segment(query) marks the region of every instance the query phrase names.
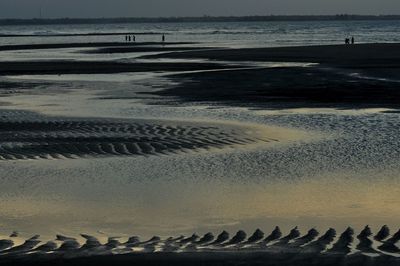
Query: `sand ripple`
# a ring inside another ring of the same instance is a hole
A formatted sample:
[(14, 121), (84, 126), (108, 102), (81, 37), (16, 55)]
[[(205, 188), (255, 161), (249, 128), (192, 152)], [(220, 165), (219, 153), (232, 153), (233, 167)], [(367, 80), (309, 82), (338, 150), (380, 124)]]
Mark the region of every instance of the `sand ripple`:
[[(216, 242), (212, 233), (208, 233), (201, 237), (195, 234), (188, 237), (183, 236), (176, 238), (172, 237), (165, 239), (156, 236), (142, 242), (139, 237), (132, 237), (125, 241), (121, 238), (110, 237), (107, 242), (98, 240), (95, 236), (81, 234), (80, 239), (59, 235), (52, 241), (42, 243), (39, 236), (35, 236), (18, 245), (14, 246), (13, 237), (0, 241), (4, 244), (0, 253), (0, 262), (12, 263), (31, 262), (49, 262), (45, 265), (57, 265), (70, 259), (94, 258), (83, 262), (90, 263), (85, 265), (99, 265), (96, 258), (106, 259), (110, 262), (119, 262), (122, 257), (124, 263), (140, 263), (147, 259), (155, 260), (160, 259), (161, 266), (167, 258), (182, 263), (189, 258), (195, 262), (200, 258), (202, 262), (208, 261), (221, 265), (225, 265), (227, 259), (237, 259), (247, 265), (265, 265), (257, 263), (261, 261), (269, 260), (276, 265), (309, 265), (311, 264), (301, 264), (312, 259), (315, 263), (310, 265), (341, 265), (337, 261), (347, 262), (342, 265), (399, 265), (399, 251), (382, 246), (389, 245), (396, 245), (399, 240), (399, 231), (386, 240), (376, 240), (380, 233), (374, 237), (368, 225), (357, 237), (358, 245), (354, 243), (354, 231), (351, 227), (346, 230), (336, 239), (336, 233), (335, 229), (329, 229), (325, 234), (318, 238), (319, 232), (315, 229), (310, 230), (303, 236), (297, 227), (290, 231), (288, 235), (282, 237), (278, 226), (268, 237), (264, 238), (264, 233), (258, 229), (249, 238), (244, 231), (238, 231), (231, 239), (227, 232), (220, 233)], [(384, 244), (380, 247), (374, 248), (378, 244)], [(276, 239), (271, 243), (271, 236)], [(287, 262), (297, 262), (294, 264), (287, 264)], [(324, 264), (328, 262), (332, 264)]]
[(202, 123), (138, 120), (88, 119), (52, 119), (48, 118), (36, 119), (14, 119), (8, 119), (3, 117), (0, 121), (0, 160), (52, 159), (68, 159), (88, 157), (165, 155), (169, 154), (203, 150), (255, 143), (259, 141), (270, 141), (266, 138), (262, 139), (254, 135), (248, 134), (246, 129), (234, 126)]

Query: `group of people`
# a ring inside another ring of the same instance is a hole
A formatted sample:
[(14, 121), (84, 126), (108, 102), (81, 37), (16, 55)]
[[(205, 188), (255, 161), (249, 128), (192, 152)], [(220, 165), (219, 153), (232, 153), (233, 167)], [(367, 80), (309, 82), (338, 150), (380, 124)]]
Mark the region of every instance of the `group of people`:
[[(125, 41), (128, 42), (136, 42), (136, 36), (134, 35), (125, 35)], [(163, 34), (162, 37), (161, 41), (164, 43), (166, 40), (165, 34)]]
[(346, 45), (351, 44), (355, 44), (355, 38), (353, 37), (349, 38), (347, 38), (345, 39), (345, 43)]
[(134, 35), (126, 35), (125, 37), (125, 41), (128, 42), (136, 42), (136, 36)]

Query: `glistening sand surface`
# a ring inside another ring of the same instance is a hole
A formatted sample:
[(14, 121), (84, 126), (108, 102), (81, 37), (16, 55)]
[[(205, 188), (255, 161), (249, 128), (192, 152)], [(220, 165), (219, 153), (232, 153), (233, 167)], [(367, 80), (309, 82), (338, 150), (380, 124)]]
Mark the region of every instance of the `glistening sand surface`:
[[(284, 109), (274, 106), (273, 110), (246, 102), (246, 109), (232, 104), (225, 104), (223, 96), (217, 104), (208, 102), (182, 101), (182, 97), (159, 95), (155, 92), (181, 85), (179, 79), (152, 73), (143, 75), (127, 74), (108, 82), (104, 78), (97, 80), (97, 76), (48, 77), (41, 83), (39, 75), (31, 82), (25, 75), (20, 86), (18, 76), (4, 81), (11, 82), (2, 92), (6, 120), (23, 120), (18, 127), (13, 124), (9, 140), (14, 144), (28, 135), (28, 140), (38, 142), (42, 131), (54, 136), (53, 140), (57, 142), (70, 135), (67, 145), (83, 142), (79, 135), (92, 141), (101, 136), (103, 143), (115, 142), (102, 136), (104, 133), (117, 135), (119, 144), (127, 134), (120, 129), (138, 130), (149, 123), (153, 139), (173, 134), (153, 133), (164, 126), (190, 128), (185, 134), (171, 137), (177, 144), (170, 147), (175, 151), (164, 155), (157, 153), (150, 156), (92, 156), (76, 160), (61, 159), (57, 160), (6, 160), (1, 162), (1, 225), (7, 233), (18, 229), (24, 237), (39, 233), (48, 239), (59, 233), (74, 236), (83, 232), (102, 237), (139, 235), (146, 237), (155, 234), (165, 236), (198, 233), (245, 230), (252, 231), (258, 228), (268, 231), (278, 224), (286, 231), (297, 225), (307, 229), (315, 225), (322, 232), (329, 226), (341, 230), (351, 225), (359, 229), (369, 223), (375, 230), (384, 223), (396, 227), (399, 222), (398, 182), (399, 164), (399, 113), (382, 113), (388, 106), (374, 105), (375, 109), (341, 110), (341, 108), (309, 109), (305, 101), (302, 109)], [(243, 136), (258, 132), (264, 137), (280, 140), (280, 142), (256, 142), (251, 145), (227, 145), (217, 150), (180, 152), (176, 147), (198, 129), (203, 127), (216, 129), (201, 129), (198, 137), (204, 144), (211, 138), (218, 144), (221, 140), (221, 132), (228, 133), (228, 139), (241, 140)], [(47, 120), (51, 121), (51, 134), (41, 122), (35, 125), (39, 132), (33, 139), (32, 130), (22, 131), (29, 121)], [(107, 122), (99, 129), (99, 118), (123, 120), (122, 126)], [(334, 74), (343, 78), (334, 81), (337, 86), (348, 80), (338, 72)], [(251, 88), (251, 79), (236, 84), (236, 89), (243, 85)], [(81, 132), (75, 120), (86, 121)], [(225, 73), (227, 89), (232, 76)], [(315, 88), (330, 82), (331, 75)], [(379, 80), (367, 84), (382, 85)], [(25, 113), (29, 110), (43, 114)], [(204, 81), (195, 79), (199, 86)]]
[[(201, 163), (202, 159), (210, 156), (223, 157), (236, 153), (289, 144), (296, 141), (313, 141), (322, 135), (298, 130), (240, 122), (226, 122), (203, 118), (191, 119), (181, 117), (177, 120), (131, 119), (131, 115), (120, 113), (131, 108), (125, 100), (119, 100), (119, 104), (102, 104), (108, 101), (94, 99), (100, 91), (80, 90), (66, 94), (60, 99), (54, 85), (44, 93), (30, 95), (22, 94), (3, 99), (12, 101), (16, 106), (7, 107), (11, 111), (2, 111), (3, 140), (1, 177), (3, 175), (2, 222), (3, 228), (18, 228), (23, 234), (38, 233), (45, 237), (50, 237), (56, 232), (73, 235), (84, 231), (96, 234), (98, 229), (106, 234), (128, 234), (133, 230), (145, 236), (157, 231), (161, 234), (172, 234), (193, 229), (205, 222), (206, 226), (214, 219), (220, 220), (216, 212), (221, 209), (228, 209), (230, 205), (227, 201), (239, 187), (232, 190), (220, 181), (208, 179), (207, 175), (215, 171), (214, 166)], [(65, 116), (53, 117), (25, 111), (14, 111), (14, 107), (24, 107), (29, 110)], [(148, 106), (138, 104), (134, 110), (140, 111)], [(220, 191), (227, 191), (227, 195), (221, 198)], [(210, 211), (209, 216), (204, 213), (204, 207)], [(213, 202), (225, 202), (222, 207)], [(217, 222), (212, 228), (224, 225)], [(214, 210), (209, 209), (213, 204), (218, 208)], [(169, 119), (174, 115), (164, 113)], [(230, 216), (221, 212), (222, 217)], [(116, 86), (111, 81), (109, 86)], [(182, 171), (189, 171), (187, 176)], [(92, 83), (82, 82), (87, 85)]]

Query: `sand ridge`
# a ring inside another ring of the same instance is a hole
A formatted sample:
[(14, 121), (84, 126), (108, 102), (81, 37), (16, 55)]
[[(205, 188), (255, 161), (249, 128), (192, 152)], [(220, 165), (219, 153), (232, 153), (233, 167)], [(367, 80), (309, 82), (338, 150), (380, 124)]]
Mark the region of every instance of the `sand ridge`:
[(339, 235), (335, 229), (331, 228), (322, 234), (314, 228), (303, 234), (297, 226), (284, 235), (278, 226), (268, 235), (259, 229), (249, 236), (244, 231), (240, 230), (232, 237), (226, 230), (216, 236), (210, 232), (202, 236), (197, 235), (163, 238), (155, 236), (147, 240), (142, 240), (137, 235), (124, 239), (117, 237), (109, 237), (105, 242), (91, 235), (81, 234), (79, 239), (58, 234), (52, 241), (41, 241), (39, 234), (27, 239), (22, 244), (16, 245), (13, 240), (18, 238), (18, 232), (14, 232), (7, 238), (0, 240), (0, 266), (10, 262), (14, 265), (64, 265), (68, 263), (83, 265), (109, 265), (106, 263), (117, 263), (121, 265), (142, 264), (146, 262), (161, 265), (172, 262), (176, 265), (186, 265), (192, 261), (198, 264), (200, 260), (208, 265), (232, 265), (233, 261), (245, 263), (245, 265), (297, 265), (336, 265), (340, 262), (353, 265), (398, 265), (400, 249), (395, 245), (400, 239), (400, 231), (392, 235), (389, 228), (385, 225), (374, 234), (368, 225), (356, 235), (355, 230), (349, 227)]
[[(83, 158), (92, 157), (165, 155), (193, 151), (217, 149), (221, 149), (225, 147), (242, 146), (258, 143), (279, 142), (277, 138), (279, 130), (275, 129), (268, 133), (268, 129), (240, 125), (232, 123), (200, 123), (183, 121), (179, 122), (143, 120), (87, 118), (57, 118), (41, 116), (31, 119), (22, 118), (20, 113), (11, 112), (15, 116), (4, 115), (0, 120), (0, 134), (2, 141), (0, 145), (0, 160), (50, 159)], [(290, 135), (282, 136), (282, 140), (290, 139)]]

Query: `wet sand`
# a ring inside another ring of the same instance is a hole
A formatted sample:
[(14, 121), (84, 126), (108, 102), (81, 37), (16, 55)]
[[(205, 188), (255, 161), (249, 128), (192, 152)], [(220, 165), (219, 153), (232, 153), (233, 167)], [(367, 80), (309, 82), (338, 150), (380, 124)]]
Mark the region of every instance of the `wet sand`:
[[(160, 96), (178, 97), (181, 102), (221, 103), (236, 106), (264, 108), (268, 109), (321, 107), (342, 108), (400, 108), (400, 82), (394, 81), (360, 77), (352, 74), (351, 70), (329, 69), (323, 69), (319, 67), (276, 67), (278, 68), (254, 69), (234, 69), (226, 71), (218, 71), (206, 73), (190, 73), (170, 76), (175, 81), (180, 83), (175, 87), (151, 93)], [(386, 72), (382, 67), (381, 72)]]
[(57, 75), (66, 74), (104, 74), (142, 72), (155, 72), (162, 71), (166, 72), (204, 70), (227, 68), (229, 66), (213, 63), (132, 63), (125, 63), (102, 61), (44, 61), (40, 62), (38, 61), (34, 62), (30, 61), (22, 61), (18, 62), (0, 62), (0, 75), (40, 75), (53, 74)]
[(291, 108), (314, 107), (357, 108), (385, 107), (390, 108), (398, 108), (400, 100), (399, 90), (400, 86), (400, 44), (362, 44), (360, 45), (345, 45), (275, 48), (235, 49), (225, 49), (201, 51), (193, 51), (146, 56), (148, 58), (201, 59), (238, 62), (294, 62), (317, 63), (308, 67), (281, 67), (224, 71), (209, 73), (196, 73), (174, 76), (173, 79), (182, 81), (181, 85), (157, 93), (163, 96), (178, 96), (182, 101), (201, 102), (222, 102), (238, 106), (257, 106), (267, 108)]
[(249, 61), (258, 62), (262, 61), (269, 62), (302, 62), (326, 64), (333, 66), (342, 67), (360, 68), (383, 67), (385, 68), (398, 67), (400, 63), (400, 44), (395, 43), (393, 44), (371, 44), (339, 45), (310, 46), (292, 47), (266, 48), (221, 49), (203, 51), (196, 51), (177, 53), (170, 53), (158, 55), (145, 56), (148, 58), (179, 58), (183, 59), (196, 58), (201, 58), (214, 60), (233, 61)]
[(146, 46), (150, 51), (156, 47), (160, 49), (165, 47), (165, 51), (179, 49), (177, 46), (186, 45), (178, 52), (163, 53), (145, 56), (145, 58), (164, 58), (185, 59), (200, 58), (212, 60), (225, 61), (272, 62), (300, 62), (326, 64), (331, 66), (351, 68), (394, 68), (399, 66), (400, 52), (400, 44), (395, 43), (379, 44), (334, 45), (268, 48), (245, 48), (235, 49), (204, 47), (195, 43), (185, 42), (139, 42), (135, 43), (113, 42), (106, 42), (102, 43), (69, 43), (47, 44), (19, 45), (10, 45), (0, 46), (0, 51), (51, 49), (76, 48), (99, 48), (99, 51), (113, 51), (113, 49), (130, 50), (141, 49), (146, 52)]
[[(400, 99), (397, 66), (397, 44), (380, 45), (340, 46), (198, 51), (186, 51), (143, 58), (149, 63), (137, 63), (70, 61), (10, 62), (0, 63), (1, 74), (16, 75), (12, 80), (1, 81), (2, 100), (8, 103), (0, 113), (0, 135), (3, 140), (0, 151), (1, 173), (1, 224), (5, 231), (21, 230), (24, 236), (17, 239), (2, 235), (0, 242), (0, 264), (7, 265), (98, 265), (114, 263), (120, 265), (140, 264), (161, 265), (167, 261), (177, 265), (235, 265), (239, 264), (258, 265), (397, 265), (399, 234), (395, 231), (398, 224), (398, 144), (397, 139), (398, 117), (397, 113), (350, 115), (333, 109), (331, 114), (314, 114), (311, 107), (360, 108), (397, 108)], [(134, 80), (101, 82), (93, 75), (91, 81), (57, 80), (59, 74), (90, 74), (164, 71), (161, 82), (153, 75), (142, 81)], [(273, 223), (285, 228), (281, 234), (271, 234), (274, 238), (270, 245), (258, 245), (270, 235), (259, 232), (249, 235), (239, 230), (270, 229)], [(295, 62), (318, 63), (305, 67), (265, 67), (262, 63), (275, 60), (279, 62)], [(30, 74), (39, 79), (41, 74), (54, 74), (54, 81), (34, 81), (17, 76)], [(378, 224), (388, 224), (395, 230), (380, 237)], [(163, 236), (141, 241), (132, 236), (132, 232), (142, 235), (159, 234)], [(282, 108), (304, 107), (308, 110), (288, 115)], [(179, 59), (183, 61), (172, 63), (151, 62), (165, 58)], [(253, 120), (262, 125), (262, 129), (245, 124)], [(373, 233), (361, 229), (367, 223), (373, 225)], [(203, 58), (204, 62), (196, 63), (184, 61), (193, 58)], [(136, 52), (135, 48), (122, 47), (127, 54)], [(200, 234), (179, 238), (179, 234), (188, 234), (194, 232)], [(217, 233), (220, 229), (229, 231), (231, 235)], [(370, 60), (364, 60), (365, 54), (373, 54)], [(302, 229), (286, 230), (300, 224)], [(230, 67), (238, 62), (244, 68)], [(231, 120), (233, 125), (216, 119)], [(317, 230), (303, 231), (315, 225)], [(278, 113), (269, 114), (267, 109), (273, 109)], [(21, 111), (17, 109), (36, 111), (41, 113)], [(330, 226), (337, 230), (325, 230)]]
[(94, 43), (65, 43), (43, 44), (38, 44), (16, 45), (8, 45), (0, 46), (0, 51), (9, 51), (32, 50), (54, 49), (73, 48), (89, 48), (112, 47), (122, 47), (143, 46), (156, 46), (154, 45), (164, 46), (185, 45), (194, 44), (196, 43), (184, 42), (167, 42), (163, 43), (159, 42), (132, 42), (128, 43), (124, 42), (96, 42)]
[[(129, 63), (98, 61), (54, 61), (0, 62), (0, 75), (53, 74), (87, 74), (137, 72), (175, 72), (194, 71), (200, 73), (187, 73), (168, 77), (180, 84), (152, 93), (155, 95), (177, 97), (183, 102), (205, 102), (226, 103), (238, 106), (255, 106), (271, 108), (318, 107), (369, 108), (374, 107), (397, 108), (400, 101), (400, 70), (400, 44), (370, 44), (298, 47), (275, 48), (234, 49), (207, 49), (203, 47), (193, 47), (197, 51), (188, 51), (191, 47), (154, 47), (146, 43), (131, 47), (124, 44), (113, 45), (101, 44), (79, 44), (33, 45), (26, 49), (73, 47), (96, 47), (100, 49), (85, 51), (91, 53), (118, 53), (161, 52), (156, 55), (141, 57), (154, 60), (169, 58), (181, 60), (180, 62), (143, 62)], [(307, 67), (263, 67), (262, 62), (293, 62), (316, 63)], [(182, 49), (178, 52), (162, 53), (162, 49)], [(203, 62), (185, 62), (186, 59), (204, 59)], [(210, 72), (201, 71), (219, 69), (222, 71)], [(22, 49), (17, 46), (12, 49)], [(254, 64), (249, 68), (249, 62)]]
[(158, 156), (196, 151), (208, 151), (241, 146), (250, 146), (261, 142), (265, 143), (282, 142), (286, 140), (282, 135), (266, 128), (246, 127), (230, 124), (195, 123), (167, 121), (107, 119), (73, 118), (42, 117), (38, 116), (33, 119), (25, 119), (22, 111), (21, 116), (10, 117), (9, 113), (0, 112), (4, 115), (0, 119), (0, 136), (2, 143), (0, 150), (0, 161), (48, 159), (52, 160), (61, 159), (78, 159), (95, 157), (126, 156)]
[(207, 50), (212, 49), (211, 47), (180, 47), (182, 46), (176, 47), (171, 47), (160, 45), (155, 45), (152, 47), (145, 46), (129, 47), (124, 46), (122, 47), (112, 47), (93, 49), (95, 50), (84, 51), (84, 53), (93, 54), (105, 54), (126, 53), (135, 53), (152, 52), (150, 53), (157, 52), (181, 51), (203, 50)]

